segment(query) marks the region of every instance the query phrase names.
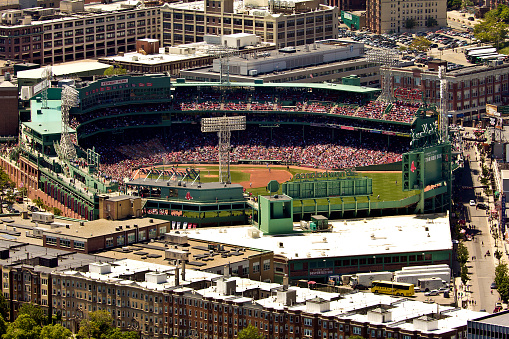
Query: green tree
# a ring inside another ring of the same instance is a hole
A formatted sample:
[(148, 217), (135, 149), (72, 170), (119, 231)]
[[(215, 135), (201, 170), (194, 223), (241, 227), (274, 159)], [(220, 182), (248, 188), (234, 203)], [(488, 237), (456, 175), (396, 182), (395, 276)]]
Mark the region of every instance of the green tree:
[(3, 200), (7, 202), (9, 204), (14, 204), (15, 200), (15, 195), (12, 189), (8, 189)]
[(459, 10), (462, 4), (462, 0), (447, 0), (447, 9), (454, 10)]
[(125, 74), (128, 72), (122, 66), (118, 65), (115, 65), (111, 66), (107, 69), (104, 71), (104, 75), (109, 76), (116, 75), (120, 75)]
[(60, 208), (54, 207), (53, 208), (53, 214), (56, 216), (61, 216), (62, 214), (62, 210), (58, 209)]
[(494, 281), (497, 286), (497, 288), (506, 283), (509, 281), (508, 276), (508, 267), (506, 263), (502, 262), (503, 263), (499, 263), (495, 269), (495, 277)]
[(355, 336), (350, 336), (349, 339), (365, 339), (365, 338), (359, 335), (353, 335)]
[(238, 332), (238, 339), (264, 339), (263, 335), (259, 333), (258, 329), (255, 327), (250, 323), (249, 326)]
[(463, 242), (460, 242), (457, 249), (457, 259), (461, 266), (465, 264), (468, 261), (469, 255), (468, 249), (466, 247)]
[(502, 257), (502, 252), (500, 250), (496, 250), (494, 253), (495, 258), (497, 259), (500, 264), (500, 261)]
[(499, 19), (507, 23), (509, 22), (509, 8), (508, 6), (503, 4), (499, 4), (496, 9), (491, 10), (485, 14), (485, 18), (492, 19)]
[(95, 338), (95, 335), (100, 333), (98, 328), (96, 324), (87, 319), (83, 319), (80, 323), (78, 334), (77, 333), (78, 338)]
[(104, 310), (92, 312), (89, 315), (89, 319), (83, 319), (80, 323), (80, 328), (78, 334), (79, 338), (98, 338), (102, 335), (106, 335), (112, 328), (112, 324), (113, 320), (111, 316), (108, 312)]
[(17, 147), (12, 150), (11, 151), (9, 155), (9, 159), (16, 162), (18, 161), (20, 152), (20, 148), (18, 147)]
[(494, 44), (496, 43), (498, 48), (499, 42), (503, 42), (507, 35), (507, 31), (508, 25), (499, 19), (492, 17), (488, 17), (483, 20), (475, 26), (473, 32), (475, 37), (482, 42), (486, 42)]
[(0, 315), (3, 319), (4, 320), (8, 320), (10, 316), (9, 308), (9, 304), (2, 293), (0, 293)]
[(436, 19), (430, 16), (426, 20), (426, 27), (433, 27), (438, 25), (438, 23)]
[(109, 331), (109, 332), (105, 337), (105, 339), (139, 339), (139, 337), (140, 337), (138, 333), (133, 331), (127, 331), (123, 332), (119, 329), (118, 328), (114, 328)]
[(416, 23), (415, 19), (411, 18), (407, 18), (409, 19), (406, 19), (404, 23), (404, 27), (407, 29), (411, 29), (415, 27)]
[(6, 322), (2, 316), (0, 316), (0, 339), (5, 333), (6, 335), (8, 323)]
[(44, 205), (45, 205), (43, 201), (40, 197), (38, 197), (32, 201), (39, 209), (43, 209)]
[(44, 313), (40, 306), (30, 303), (26, 303), (21, 306), (18, 313), (18, 317), (20, 315), (26, 314), (27, 315), (37, 323), (37, 324), (42, 326), (46, 324), (47, 317)]
[(68, 329), (64, 327), (60, 324), (52, 325), (54, 324), (50, 324), (45, 326), (41, 329), (40, 339), (68, 339), (72, 337), (72, 332)]
[(20, 314), (14, 322), (10, 323), (7, 328), (6, 333), (2, 338), (5, 339), (40, 339), (41, 328), (34, 319), (33, 319), (27, 314)]
[(461, 268), (461, 280), (464, 285), (468, 284), (467, 283), (470, 279), (469, 275), (468, 268), (466, 265), (462, 265)]
[(424, 52), (428, 50), (432, 43), (432, 42), (424, 37), (416, 37), (413, 41), (410, 46), (413, 49), (415, 49), (421, 52)]
[(3, 204), (4, 198), (4, 192), (7, 188), (11, 187), (11, 181), (8, 175), (0, 168), (0, 191), (1, 189), (0, 196), (0, 213), (3, 213), (3, 210), (1, 206)]

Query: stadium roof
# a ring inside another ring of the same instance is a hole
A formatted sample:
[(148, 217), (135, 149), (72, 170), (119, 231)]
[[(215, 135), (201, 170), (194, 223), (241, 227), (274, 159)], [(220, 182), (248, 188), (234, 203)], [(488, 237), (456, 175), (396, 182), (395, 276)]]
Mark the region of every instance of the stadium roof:
[(228, 228), (225, 236), (226, 229), (210, 228), (201, 228), (197, 230), (187, 230), (188, 237), (241, 246), (256, 248), (273, 251), (275, 255), (282, 255), (290, 259), (338, 257), (384, 255), (390, 255), (398, 253), (437, 251), (447, 251), (452, 249), (452, 243), (447, 215), (418, 215), (378, 218), (334, 221), (332, 232), (326, 233), (305, 233), (296, 231), (283, 237), (266, 235), (259, 238), (253, 238), (249, 236), (248, 227), (242, 227)]
[[(67, 64), (52, 66), (51, 71), (52, 69), (53, 76), (57, 77), (67, 75), (75, 74), (88, 75), (85, 73), (92, 72), (100, 72), (101, 74), (110, 67), (110, 65), (97, 62), (76, 62)], [(43, 67), (40, 68), (22, 71), (17, 72), (17, 79), (42, 79), (45, 68)]]
[[(62, 130), (61, 129), (61, 122), (59, 121), (51, 121), (42, 123), (36, 122), (24, 122), (23, 124), (41, 135), (58, 134), (60, 134)], [(70, 133), (75, 131), (71, 128), (69, 128)]]
[(382, 89), (363, 87), (365, 86), (357, 86), (329, 83), (260, 83), (260, 84), (249, 82), (250, 83), (233, 82), (229, 83), (205, 82), (197, 82), (175, 83), (175, 82), (171, 84), (175, 87), (195, 87), (199, 86), (201, 87), (205, 86), (216, 87), (257, 87), (302, 88), (328, 89), (333, 90), (360, 93), (373, 93), (380, 92)]

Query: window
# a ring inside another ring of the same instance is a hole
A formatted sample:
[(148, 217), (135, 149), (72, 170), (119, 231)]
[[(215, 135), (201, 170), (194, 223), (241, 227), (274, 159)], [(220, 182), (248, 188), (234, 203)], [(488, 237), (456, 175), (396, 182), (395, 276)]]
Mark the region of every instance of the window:
[(79, 249), (84, 250), (85, 246), (85, 242), (81, 241), (74, 241), (74, 247), (75, 249)]
[(260, 272), (260, 264), (259, 262), (255, 262), (254, 264), (253, 262), (253, 273), (257, 273)]
[(352, 333), (355, 335), (361, 335), (361, 328), (359, 327), (355, 327), (355, 325), (352, 329)]
[(52, 245), (56, 245), (56, 237), (46, 236), (46, 243)]
[(146, 240), (146, 231), (144, 230), (140, 230), (139, 233), (139, 239), (137, 240), (142, 241)]
[(70, 240), (68, 239), (60, 239), (60, 246), (63, 247), (70, 247)]
[(106, 239), (106, 245), (107, 249), (109, 247), (113, 247), (113, 237), (109, 237), (107, 238)]
[(121, 235), (117, 236), (117, 246), (119, 246), (124, 245), (125, 241), (125, 237), (124, 235)]
[(263, 262), (263, 270), (265, 271), (270, 270), (270, 259), (265, 259)]

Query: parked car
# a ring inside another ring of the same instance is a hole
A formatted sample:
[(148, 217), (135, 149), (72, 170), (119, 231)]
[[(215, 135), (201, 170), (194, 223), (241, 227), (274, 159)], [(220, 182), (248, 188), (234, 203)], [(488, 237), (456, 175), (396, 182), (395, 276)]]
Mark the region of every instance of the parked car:
[(440, 294), (439, 290), (432, 290), (428, 292), (425, 292), (424, 295), (426, 296), (436, 296)]
[(497, 286), (495, 282), (492, 282), (490, 288), (493, 289), (497, 289)]
[(477, 203), (477, 207), (480, 209), (487, 210), (488, 208), (488, 206), (487, 205), (483, 203), (479, 203), (478, 205)]
[(476, 205), (475, 200), (470, 200), (469, 204), (471, 205), (469, 206), (475, 206)]

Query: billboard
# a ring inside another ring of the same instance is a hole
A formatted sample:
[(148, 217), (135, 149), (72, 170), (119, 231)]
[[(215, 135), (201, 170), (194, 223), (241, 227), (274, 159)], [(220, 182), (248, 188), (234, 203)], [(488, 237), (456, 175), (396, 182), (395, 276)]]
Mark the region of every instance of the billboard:
[(500, 117), (501, 115), (499, 111), (498, 113), (498, 107), (495, 105), (490, 104), (486, 104), (486, 114), (491, 117)]
[(364, 177), (353, 178), (326, 180), (318, 180), (300, 181), (286, 182), (282, 184), (282, 193), (287, 195), (295, 199), (308, 199), (317, 198), (355, 196), (367, 196), (372, 194), (373, 192), (372, 178)]

